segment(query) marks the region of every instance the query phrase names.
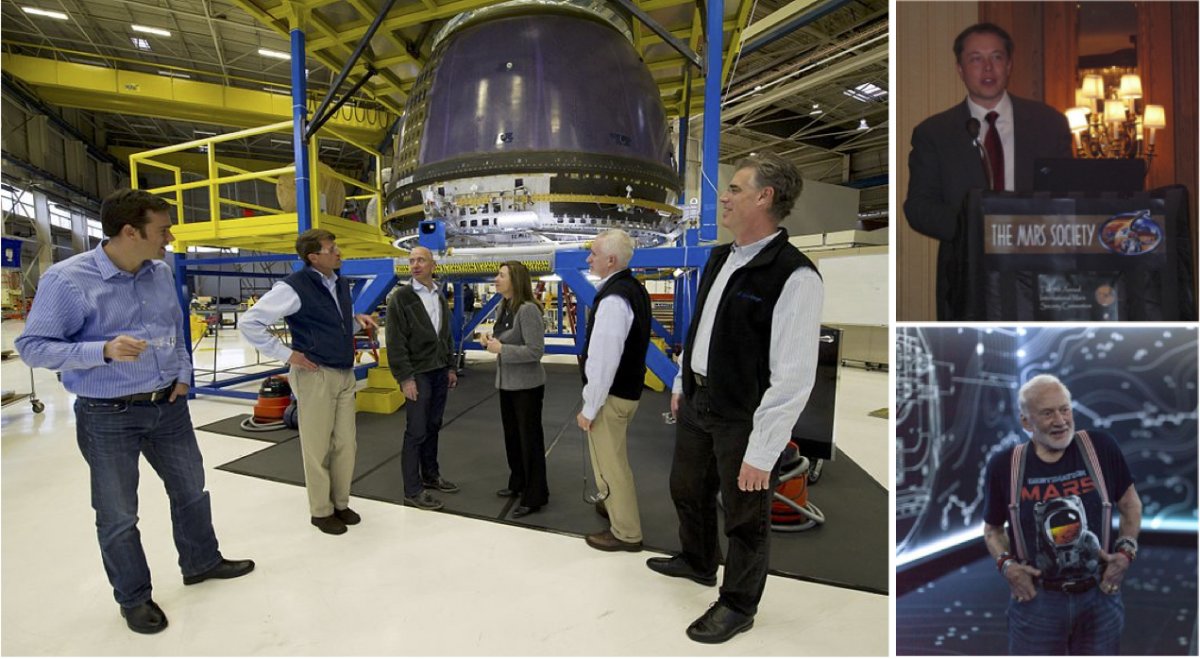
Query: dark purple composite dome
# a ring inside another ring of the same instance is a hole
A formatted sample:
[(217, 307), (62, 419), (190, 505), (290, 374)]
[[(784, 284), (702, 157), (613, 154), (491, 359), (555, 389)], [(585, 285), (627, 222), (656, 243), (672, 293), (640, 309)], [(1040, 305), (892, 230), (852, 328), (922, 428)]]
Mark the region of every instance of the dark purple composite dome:
[[(394, 167), (394, 184), (388, 199), (389, 227), (397, 237), (412, 237), (419, 219), (445, 219), (449, 235), (472, 236), (471, 243), (507, 244), (542, 241), (536, 234), (560, 241), (617, 226), (640, 233), (644, 243), (674, 214), (664, 205), (678, 193), (679, 179), (673, 166), (665, 112), (656, 83), (627, 37), (627, 23), (609, 7), (593, 2), (516, 2), (492, 7), (454, 19), (440, 34), (432, 56), (411, 90)], [(631, 203), (613, 204), (618, 197)]]

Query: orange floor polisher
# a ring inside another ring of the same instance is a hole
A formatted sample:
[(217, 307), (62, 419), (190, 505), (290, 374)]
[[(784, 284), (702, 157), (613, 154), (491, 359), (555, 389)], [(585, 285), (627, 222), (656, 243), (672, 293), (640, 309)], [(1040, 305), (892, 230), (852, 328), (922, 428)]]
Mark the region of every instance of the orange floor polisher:
[(280, 375), (274, 375), (266, 378), (260, 387), (253, 415), (241, 422), (241, 428), (248, 431), (259, 432), (284, 429), (288, 426), (285, 420), (289, 406), (294, 407), (295, 402), (292, 396), (292, 391), (286, 376)]

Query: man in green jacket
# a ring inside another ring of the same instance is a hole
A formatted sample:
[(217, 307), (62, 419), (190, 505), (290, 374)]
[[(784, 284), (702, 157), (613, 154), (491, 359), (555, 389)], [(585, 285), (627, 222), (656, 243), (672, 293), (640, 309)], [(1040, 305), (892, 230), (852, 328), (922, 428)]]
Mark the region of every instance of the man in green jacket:
[(412, 279), (409, 284), (396, 289), (387, 302), (386, 347), (391, 371), (407, 398), (406, 427), (401, 458), (405, 502), (422, 509), (435, 510), (443, 506), (442, 502), (430, 494), (429, 489), (453, 494), (460, 488), (441, 476), (437, 460), (438, 439), (449, 389), (457, 386), (457, 375), (453, 367), (449, 306), (433, 277), (436, 264), (432, 252), (424, 247), (416, 247), (408, 254)]

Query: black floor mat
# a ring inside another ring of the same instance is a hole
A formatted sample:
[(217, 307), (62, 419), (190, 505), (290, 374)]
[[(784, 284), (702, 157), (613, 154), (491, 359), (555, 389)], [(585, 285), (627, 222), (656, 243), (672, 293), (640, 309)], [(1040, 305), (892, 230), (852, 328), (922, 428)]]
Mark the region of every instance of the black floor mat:
[(241, 427), (241, 422), (254, 416), (250, 414), (242, 414), (195, 428), (197, 430), (276, 443), (298, 438), (299, 434), (297, 430), (286, 428), (277, 430), (261, 431), (250, 431)]
[[(495, 496), (495, 491), (506, 486), (508, 474), (494, 382), (494, 364), (472, 364), (448, 399), (438, 456), (443, 476), (461, 486), (459, 494), (437, 493), (447, 512), (580, 536), (605, 528), (605, 522), (583, 498), (596, 490), (588, 466), (586, 487), (584, 466), (589, 465), (583, 436), (573, 421), (581, 403), (577, 366), (546, 364), (548, 381), (543, 416), (551, 500), (540, 512), (514, 521), (510, 516), (513, 501)], [(828, 523), (807, 532), (773, 534), (770, 565), (775, 574), (884, 594), (888, 587), (888, 523), (886, 490), (840, 451), (836, 460), (826, 462), (819, 483), (810, 488), (810, 500), (824, 512)], [(674, 427), (664, 423), (663, 415), (669, 408), (669, 394), (646, 391), (629, 431), (628, 446), (637, 487), (645, 546), (653, 550), (677, 551), (677, 518), (667, 489), (674, 443)], [(358, 414), (358, 450), (352, 495), (400, 504), (403, 498), (400, 452), (405, 420), (403, 408), (391, 415)], [(298, 439), (284, 442), (218, 467), (223, 470), (302, 486), (303, 474)]]

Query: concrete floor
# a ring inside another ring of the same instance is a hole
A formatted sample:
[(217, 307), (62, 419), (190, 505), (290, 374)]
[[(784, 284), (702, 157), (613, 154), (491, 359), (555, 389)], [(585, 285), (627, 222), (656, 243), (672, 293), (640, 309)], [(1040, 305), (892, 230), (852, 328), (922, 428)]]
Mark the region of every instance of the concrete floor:
[[(76, 450), (70, 397), (49, 371), (37, 370), (35, 382), (46, 412), (34, 414), (27, 400), (9, 404), (2, 412), (2, 638), (0, 652), (6, 655), (494, 655), (888, 655), (889, 597), (770, 576), (754, 630), (720, 646), (704, 646), (687, 640), (683, 629), (716, 598), (716, 590), (654, 575), (643, 564), (649, 553), (610, 555), (593, 551), (577, 538), (360, 499), (352, 502), (365, 521), (342, 536), (325, 536), (308, 524), (306, 500), (301, 488), (222, 472), (213, 468), (264, 447), (261, 442), (199, 431), (218, 536), (227, 558), (255, 558), (259, 568), (242, 579), (183, 587), (176, 563), (166, 497), (157, 478), (144, 462), (139, 526), (155, 582), (154, 597), (170, 618), (170, 627), (159, 635), (141, 636), (128, 631), (111, 596), (96, 544), (86, 465)], [(888, 406), (887, 374), (844, 368), (838, 392), (838, 446), (880, 482), (889, 483), (890, 421), (867, 416), (867, 412)], [(200, 365), (225, 367), (255, 361), (235, 331), (225, 330), (217, 353), (207, 338), (195, 355)], [(250, 402), (203, 396), (190, 404), (196, 426), (249, 411)], [(29, 371), (18, 359), (0, 365), (4, 390), (29, 391)], [(7, 350), (21, 330), (20, 322), (4, 321), (2, 344)]]

